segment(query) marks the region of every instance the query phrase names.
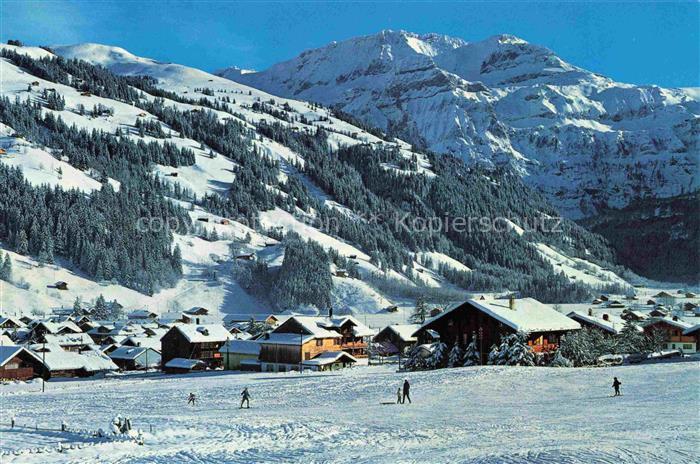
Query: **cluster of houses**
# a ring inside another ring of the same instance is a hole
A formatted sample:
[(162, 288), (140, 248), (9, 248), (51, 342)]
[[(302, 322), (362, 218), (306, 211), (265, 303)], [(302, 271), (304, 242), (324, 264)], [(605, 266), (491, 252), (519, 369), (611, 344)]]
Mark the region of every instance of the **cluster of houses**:
[(567, 314), (531, 298), (481, 298), (456, 304), (436, 313), (422, 324), (393, 324), (378, 330), (371, 329), (352, 316), (257, 315), (227, 315), (223, 321), (213, 319), (206, 308), (196, 307), (186, 311), (161, 315), (145, 310), (132, 311), (123, 321), (93, 321), (87, 316), (56, 315), (44, 318), (0, 316), (0, 379), (18, 379), (68, 377), (82, 377), (114, 371), (160, 369), (168, 374), (210, 369), (222, 369), (276, 372), (299, 370), (332, 370), (366, 362), (369, 356), (399, 356), (415, 345), (429, 347), (437, 339), (449, 345), (457, 343), (465, 346), (476, 339), (485, 364), (487, 349), (505, 334), (523, 332), (528, 334), (528, 344), (534, 352), (544, 353), (556, 351), (563, 335), (587, 326), (612, 334), (620, 333), (626, 321), (635, 321), (639, 330), (662, 332), (666, 349), (693, 353), (697, 350), (700, 324), (689, 322), (685, 308), (676, 306), (674, 312), (661, 305), (642, 310), (632, 305), (620, 308), (615, 299), (600, 300), (585, 311), (572, 311)]

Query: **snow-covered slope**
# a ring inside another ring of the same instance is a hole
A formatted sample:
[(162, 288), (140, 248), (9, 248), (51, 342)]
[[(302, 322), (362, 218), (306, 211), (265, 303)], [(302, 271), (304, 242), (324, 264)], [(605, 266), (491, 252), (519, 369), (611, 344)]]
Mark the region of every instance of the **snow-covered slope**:
[[(409, 270), (384, 269), (370, 259), (371, 250), (331, 234), (313, 222), (314, 211), (287, 211), (277, 208), (261, 212), (257, 228), (213, 213), (188, 201), (171, 199), (188, 210), (193, 222), (209, 232), (216, 231), (219, 240), (203, 240), (198, 234), (174, 236), (181, 249), (185, 276), (174, 288), (160, 291), (151, 297), (114, 285), (96, 282), (77, 271), (66, 261), (43, 267), (31, 259), (13, 254), (15, 281), (23, 280), (28, 286), (6, 286), (3, 301), (18, 312), (41, 311), (53, 306), (70, 305), (77, 295), (91, 300), (101, 293), (109, 300), (116, 298), (129, 309), (146, 306), (157, 312), (202, 305), (217, 313), (266, 313), (274, 309), (269, 303), (251, 296), (236, 279), (236, 254), (252, 253), (272, 269), (281, 265), (286, 250), (268, 231), (285, 232), (293, 231), (344, 257), (352, 256), (363, 280), (333, 276), (332, 306), (339, 312), (379, 313), (389, 305), (412, 307), (415, 296), (407, 297), (396, 291), (395, 286), (444, 290), (453, 295), (465, 294), (440, 274), (440, 267), (468, 273), (472, 270), (453, 256), (430, 250), (416, 252)], [(436, 175), (427, 156), (413, 151), (411, 145), (398, 139), (383, 139), (334, 116), (328, 108), (293, 99), (278, 98), (259, 90), (193, 68), (137, 57), (120, 48), (94, 44), (54, 47), (54, 52), (67, 58), (78, 58), (104, 66), (116, 74), (147, 75), (156, 78), (160, 88), (195, 101), (202, 99), (221, 105), (214, 113), (221, 123), (233, 119), (254, 130), (259, 122), (282, 124), (296, 131), (313, 133), (319, 126), (327, 130), (330, 148), (359, 144), (391, 146), (402, 157), (416, 163), (411, 172), (385, 162), (381, 167), (401, 175), (421, 175), (432, 180)], [(132, 139), (158, 143), (167, 142), (195, 152), (195, 165), (177, 167), (154, 165), (152, 170), (162, 181), (179, 185), (200, 198), (209, 195), (226, 196), (236, 179), (237, 162), (161, 123), (169, 136), (163, 139), (139, 134), (134, 128), (137, 120), (157, 120), (157, 116), (129, 103), (83, 93), (72, 87), (41, 79), (3, 58), (2, 64), (2, 96), (39, 103), (43, 114), (51, 114), (79, 128), (122, 134)], [(14, 136), (12, 128), (3, 125), (0, 143), (7, 153), (0, 157), (0, 162), (21, 168), (30, 183), (81, 189), (87, 193), (100, 188), (97, 174), (74, 168), (57, 153)], [(302, 171), (307, 160), (289, 147), (258, 134), (253, 142), (258, 153), (279, 163), (279, 181), (295, 176), (322, 205), (340, 211), (352, 220), (360, 220), (357, 213), (317, 185)], [(435, 56), (465, 44), (440, 35), (410, 44), (430, 56)], [(59, 111), (46, 108), (42, 92), (54, 88), (65, 100), (65, 108)], [(80, 105), (90, 109), (96, 102), (110, 107), (114, 113), (95, 117), (78, 111)], [(165, 98), (162, 104), (184, 111), (203, 110), (201, 105)], [(274, 109), (287, 111), (293, 118), (279, 119), (269, 112), (253, 109), (263, 101)], [(3, 45), (2, 47), (36, 56), (52, 56), (47, 50)], [(371, 279), (377, 276), (391, 279), (391, 294), (372, 286)], [(49, 291), (46, 286), (58, 280), (69, 281), (69, 292)], [(603, 286), (609, 280), (592, 278), (590, 284)], [(400, 322), (406, 317), (403, 307), (395, 319)], [(153, 101), (154, 97), (144, 92), (143, 101)], [(523, 231), (514, 225), (513, 233), (521, 237)], [(268, 189), (278, 192), (279, 185), (264, 185)], [(116, 180), (111, 180), (116, 190), (120, 187)]]
[(596, 214), (601, 207), (621, 208), (637, 198), (669, 197), (698, 189), (698, 143), (700, 104), (698, 89), (670, 89), (622, 84), (564, 62), (551, 51), (507, 34), (472, 43), (434, 34), (423, 35), (389, 30), (303, 52), (297, 57), (257, 73), (222, 70), (218, 74), (275, 94), (333, 105), (373, 125), (439, 153), (448, 151), (474, 162), (492, 164), (511, 163), (531, 185), (537, 186), (567, 217), (580, 218)]

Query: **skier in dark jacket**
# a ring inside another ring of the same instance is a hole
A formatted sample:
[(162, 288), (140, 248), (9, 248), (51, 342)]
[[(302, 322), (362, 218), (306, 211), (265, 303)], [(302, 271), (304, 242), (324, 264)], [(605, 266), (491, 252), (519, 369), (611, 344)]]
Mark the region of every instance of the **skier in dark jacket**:
[(618, 377), (614, 377), (614, 380), (612, 385), (615, 391), (614, 397), (615, 396), (620, 396), (620, 388), (621, 382), (616, 378)]
[(250, 399), (250, 395), (247, 387), (245, 387), (243, 391), (241, 393), (242, 399), (240, 407), (241, 409), (243, 408), (243, 404), (246, 403), (246, 408), (250, 408), (249, 399)]
[(190, 393), (188, 397), (188, 405), (191, 404), (194, 406), (195, 406), (195, 404), (196, 398), (194, 393)]
[(406, 404), (405, 403), (407, 398), (410, 405), (411, 401), (410, 396), (410, 385), (407, 379), (404, 380), (403, 389), (403, 396), (402, 403)]

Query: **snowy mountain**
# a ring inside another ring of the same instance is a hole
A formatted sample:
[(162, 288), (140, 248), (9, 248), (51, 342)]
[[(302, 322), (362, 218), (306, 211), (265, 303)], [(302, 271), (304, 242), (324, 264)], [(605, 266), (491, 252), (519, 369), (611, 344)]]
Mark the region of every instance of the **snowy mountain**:
[(575, 219), (591, 216), (602, 210), (623, 207), (638, 199), (671, 197), (697, 190), (700, 183), (698, 174), (700, 95), (699, 89), (671, 89), (623, 84), (566, 63), (551, 51), (510, 35), (495, 36), (477, 43), (435, 34), (420, 35), (408, 32), (387, 30), (374, 35), (352, 39), (303, 52), (297, 57), (256, 73), (222, 70), (217, 74), (280, 96), (308, 100), (336, 107), (371, 125), (437, 153), (452, 153), (469, 162), (491, 165), (509, 164), (542, 193), (566, 216)]
[[(131, 309), (145, 306), (160, 313), (196, 306), (209, 307), (214, 313), (261, 314), (287, 309), (324, 313), (330, 304), (337, 312), (371, 313), (384, 318), (383, 308), (396, 304), (409, 312), (419, 294), (437, 303), (463, 298), (466, 291), (499, 292), (514, 290), (549, 301), (578, 301), (605, 288), (628, 289), (611, 249), (600, 237), (567, 220), (556, 233), (528, 228), (528, 220), (556, 216), (556, 209), (507, 171), (472, 169), (456, 158), (421, 153), (402, 140), (389, 139), (341, 113), (313, 103), (283, 98), (193, 68), (137, 57), (118, 47), (84, 44), (46, 49), (3, 45), (2, 51), (0, 190), (0, 247), (13, 263), (12, 277), (3, 288), (2, 305), (22, 312), (72, 304), (77, 295), (89, 300), (101, 294)], [(419, 223), (435, 218), (469, 216), (504, 218), (507, 228), (499, 233), (391, 228), (388, 219), (403, 217)], [(435, 56), (462, 43), (437, 36), (413, 46)], [(68, 282), (68, 292), (51, 288), (56, 281)], [(150, 228), (134, 230), (129, 221), (136, 219)], [(149, 226), (168, 223), (169, 231)]]

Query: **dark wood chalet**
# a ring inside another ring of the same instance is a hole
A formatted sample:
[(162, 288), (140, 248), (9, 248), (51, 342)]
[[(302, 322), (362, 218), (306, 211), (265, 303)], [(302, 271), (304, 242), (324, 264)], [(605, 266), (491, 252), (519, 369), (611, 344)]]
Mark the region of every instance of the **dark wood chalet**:
[(476, 337), (482, 358), (484, 364), (491, 346), (500, 342), (501, 335), (519, 332), (528, 333), (528, 344), (533, 351), (542, 353), (556, 350), (562, 335), (569, 331), (581, 329), (580, 324), (546, 305), (532, 298), (516, 299), (512, 298), (501, 300), (470, 300), (448, 309), (439, 315), (426, 321), (415, 334), (421, 344), (429, 342), (431, 338), (429, 331), (436, 331), (440, 336), (440, 340), (449, 345), (457, 343), (464, 347)]
[(41, 359), (34, 353), (23, 347), (12, 345), (0, 346), (0, 380), (26, 380), (40, 376), (44, 373), (45, 369)]
[(172, 327), (161, 339), (161, 361), (164, 366), (171, 360), (177, 358), (201, 360), (209, 367), (220, 367), (222, 363), (222, 356), (219, 349), (225, 342), (234, 337), (222, 325), (214, 324), (197, 325), (193, 324), (183, 324)]

